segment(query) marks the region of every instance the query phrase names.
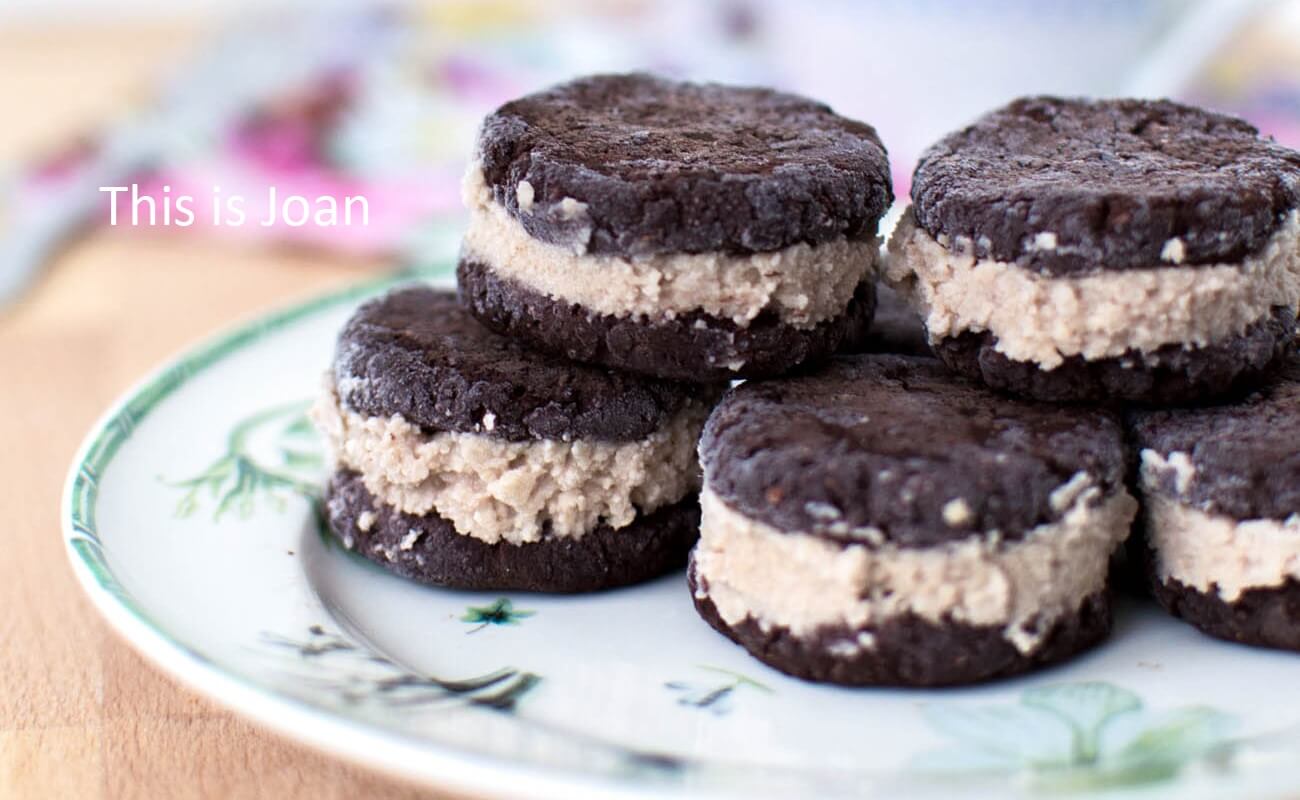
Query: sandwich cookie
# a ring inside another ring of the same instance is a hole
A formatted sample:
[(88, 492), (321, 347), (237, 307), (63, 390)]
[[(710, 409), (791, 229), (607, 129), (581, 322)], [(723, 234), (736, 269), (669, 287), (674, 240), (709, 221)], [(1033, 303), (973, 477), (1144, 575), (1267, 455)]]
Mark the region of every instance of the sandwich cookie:
[(1110, 555), (1126, 537), (1138, 505), (1124, 489), (1125, 457), (1119, 420), (1107, 411), (1030, 404), (997, 395), (952, 375), (935, 359), (878, 355), (836, 358), (821, 371), (790, 380), (748, 382), (729, 391), (709, 419), (699, 446), (704, 472), (701, 533), (689, 573), (695, 604), (703, 618), (763, 662), (800, 678), (850, 685), (930, 686), (969, 683), (1015, 674), (1066, 658), (1104, 639), (1112, 623), (1107, 583)]
[(774, 90), (684, 83), (637, 74), (587, 77), (508, 103), (486, 118), (463, 190), (471, 216), (457, 271), (462, 301), (488, 327), (566, 357), (664, 378), (701, 381), (773, 375), (834, 352), (850, 327), (869, 318), (874, 304), (879, 220), (892, 201), (886, 153), (872, 126), (837, 116), (825, 105)]
[(314, 414), (337, 465), (326, 502), (329, 527), (343, 544), (396, 573), (428, 583), (459, 588), (579, 592), (635, 583), (682, 565), (698, 527), (696, 442), (717, 390), (628, 375), (539, 354), (481, 327), (448, 292), (413, 286), (365, 304), (342, 329), (331, 374)]
[(1049, 401), (1125, 400), (1166, 405), (1210, 398), (1260, 380), (1275, 367), (1294, 336), (1300, 287), (1300, 153), (1278, 146), (1240, 119), (1166, 101), (1092, 101), (1039, 97), (1018, 100), (938, 142), (923, 155), (914, 175), (911, 206), (890, 239), (887, 278), (924, 316), (932, 346), (949, 366), (998, 389)]
[(1130, 415), (1131, 434), (1140, 451), (1139, 470), (1150, 584), (1156, 598), (1166, 610), (1213, 636), (1248, 644), (1300, 650), (1300, 362), (1292, 361), (1275, 380), (1239, 404), (1228, 406), (1142, 412)]

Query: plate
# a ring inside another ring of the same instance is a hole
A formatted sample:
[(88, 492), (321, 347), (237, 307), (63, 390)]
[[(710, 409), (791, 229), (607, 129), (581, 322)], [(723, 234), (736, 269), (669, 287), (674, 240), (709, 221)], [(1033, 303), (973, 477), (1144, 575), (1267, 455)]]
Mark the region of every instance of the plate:
[[(1300, 782), (1300, 657), (1217, 642), (1135, 600), (1121, 604), (1114, 634), (1105, 645), (1061, 667), (981, 687), (932, 691), (835, 688), (792, 680), (758, 663), (708, 627), (695, 615), (681, 573), (638, 587), (576, 597), (441, 590), (408, 583), (337, 547), (322, 535), (317, 498), (326, 471), (321, 444), (304, 415), (330, 360), (336, 332), (359, 302), (393, 285), (387, 280), (307, 302), (219, 335), (153, 373), (109, 410), (89, 434), (69, 472), (63, 504), (63, 533), (75, 572), (100, 612), (142, 654), (189, 686), (287, 736), (368, 765), (449, 789), (505, 796), (666, 798), (794, 796), (1029, 797), (1060, 793), (1218, 798), (1228, 791), (1263, 796), (1291, 792)], [(446, 268), (418, 279), (451, 284)]]

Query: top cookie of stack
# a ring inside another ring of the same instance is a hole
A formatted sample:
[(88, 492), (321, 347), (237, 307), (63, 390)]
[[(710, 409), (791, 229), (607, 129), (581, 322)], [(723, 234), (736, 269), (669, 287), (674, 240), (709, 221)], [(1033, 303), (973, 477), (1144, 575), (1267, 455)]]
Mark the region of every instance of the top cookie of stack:
[(892, 202), (887, 156), (873, 127), (838, 116), (823, 104), (767, 89), (684, 83), (636, 74), (586, 77), (506, 104), (486, 118), (463, 191), (472, 216), (457, 272), (462, 300), (478, 319), (492, 329), (573, 359), (665, 378), (702, 382), (775, 375), (834, 352), (848, 330), (858, 330), (873, 311), (878, 220)]
[(1276, 369), (1295, 334), (1300, 279), (1300, 154), (1274, 144), (1243, 120), (1167, 101), (1032, 98), (1019, 99), (939, 141), (922, 156), (914, 176), (911, 208), (892, 235), (886, 277), (925, 317), (931, 344), (949, 367), (997, 388), (1040, 400), (1093, 402), (1111, 400), (1164, 404), (1203, 401), (1254, 384)]

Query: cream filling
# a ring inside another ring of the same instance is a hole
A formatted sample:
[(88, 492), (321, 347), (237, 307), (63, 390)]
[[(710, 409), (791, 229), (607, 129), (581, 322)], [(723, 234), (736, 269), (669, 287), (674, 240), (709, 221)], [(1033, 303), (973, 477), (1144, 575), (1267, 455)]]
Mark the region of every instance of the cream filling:
[[(1002, 627), (1003, 636), (1024, 654), (1034, 651), (1055, 620), (1076, 611), (1085, 599), (1105, 587), (1111, 553), (1127, 535), (1138, 503), (1124, 491), (1102, 498), (1096, 486), (1079, 491), (1060, 521), (1036, 527), (1017, 543), (1002, 543), (996, 535), (975, 536), (933, 548), (902, 548), (888, 543), (874, 548), (859, 544), (844, 546), (810, 534), (785, 533), (738, 513), (705, 487), (702, 496), (701, 540), (694, 555), (701, 596), (710, 598), (728, 625), (752, 618), (766, 631), (777, 625), (805, 638), (828, 625), (863, 631), (909, 611), (929, 621)], [(842, 651), (874, 646), (869, 634), (839, 644)]]
[(1216, 593), (1225, 602), (1236, 602), (1246, 590), (1281, 586), (1289, 578), (1300, 579), (1300, 514), (1292, 514), (1286, 520), (1258, 519), (1239, 521), (1227, 516), (1209, 513), (1161, 495), (1149, 495), (1143, 504), (1148, 540), (1156, 554), (1157, 573), (1161, 580), (1174, 579), (1201, 592)]
[[(968, 331), (990, 331), (996, 338), (996, 349), (1013, 360), (1033, 362), (1046, 369), (1055, 368), (1068, 356), (1079, 355), (1090, 360), (1119, 356), (1130, 350), (1150, 352), (1168, 344), (1207, 345), (1243, 333), (1248, 326), (1268, 316), (1275, 305), (1295, 309), (1300, 302), (1300, 213), (1293, 211), (1262, 250), (1239, 263), (1101, 272), (1077, 277), (1047, 277), (1006, 262), (976, 258), (969, 239), (935, 238), (917, 224), (909, 208), (890, 239), (884, 279), (922, 313), (932, 342)], [(1164, 248), (1165, 261), (1182, 261), (1182, 243), (1171, 239)], [(1039, 249), (1056, 247), (1055, 235), (1039, 234), (1029, 246)]]
[(1161, 580), (1174, 579), (1201, 592), (1215, 593), (1225, 602), (1235, 602), (1248, 589), (1278, 587), (1291, 578), (1300, 579), (1300, 513), (1292, 514), (1284, 520), (1268, 519), (1237, 520), (1225, 515), (1209, 513), (1162, 494), (1158, 488), (1160, 474), (1167, 469), (1174, 469), (1178, 491), (1184, 491), (1194, 472), (1185, 453), (1173, 452), (1167, 459), (1148, 449), (1142, 452), (1142, 482), (1147, 491), (1143, 506), (1148, 542), (1155, 551), (1157, 574)]
[(694, 449), (709, 409), (703, 404), (690, 404), (661, 429), (639, 441), (618, 443), (552, 440), (512, 442), (472, 433), (444, 432), (429, 435), (400, 416), (367, 417), (343, 407), (331, 385), (313, 408), (313, 418), (325, 435), (335, 463), (359, 472), (367, 489), (382, 502), (408, 514), (421, 515), (434, 512), (453, 523), (458, 532), (491, 544), (502, 541), (519, 544), (539, 541), (547, 529), (552, 537), (580, 537), (603, 523), (617, 529), (630, 524), (637, 516), (680, 501), (699, 486), (699, 472)]
[[(805, 330), (843, 313), (859, 283), (873, 275), (880, 248), (879, 240), (856, 241), (842, 238), (814, 247), (802, 243), (774, 252), (737, 256), (723, 253), (647, 255), (633, 257), (585, 254), (588, 235), (576, 237), (573, 248), (538, 241), (494, 199), (476, 163), (468, 170), (463, 185), (463, 199), (472, 216), (463, 243), (463, 254), (491, 267), (496, 274), (551, 298), (580, 305), (596, 313), (622, 317), (638, 315), (668, 319), (697, 310), (745, 327), (766, 308), (774, 309), (781, 321)], [(580, 220), (586, 213), (586, 205), (567, 197), (546, 212), (567, 220)], [(516, 193), (524, 213), (543, 213), (529, 184), (521, 182)]]

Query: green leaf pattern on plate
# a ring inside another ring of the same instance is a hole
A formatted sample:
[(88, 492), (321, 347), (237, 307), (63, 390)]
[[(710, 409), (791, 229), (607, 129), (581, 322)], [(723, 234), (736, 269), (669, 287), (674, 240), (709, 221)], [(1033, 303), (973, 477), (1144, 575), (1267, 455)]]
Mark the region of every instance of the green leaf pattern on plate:
[(717, 716), (726, 715), (731, 709), (730, 700), (739, 689), (746, 688), (770, 694), (771, 688), (743, 674), (729, 670), (700, 664), (699, 669), (722, 676), (722, 679), (706, 684), (684, 681), (668, 681), (663, 686), (678, 695), (677, 703), (681, 705), (709, 711)]
[(319, 498), (318, 474), (324, 461), (315, 431), (306, 413), (311, 401), (301, 401), (257, 412), (239, 421), (227, 436), (226, 451), (195, 476), (169, 484), (185, 491), (176, 507), (176, 515), (185, 519), (199, 512), (205, 498), (214, 503), (213, 520), (218, 521), (228, 511), (237, 511), (244, 520), (252, 516), (258, 496), (264, 497), (271, 507), (282, 511), (286, 506), (286, 495), (303, 497), (314, 504)]
[(534, 615), (534, 611), (514, 608), (512, 601), (504, 597), (487, 606), (477, 607), (469, 606), (460, 621), (477, 625), (466, 633), (474, 633), (490, 625), (518, 625), (521, 620)]
[(294, 669), (286, 670), (291, 685), (329, 694), (345, 705), (371, 703), (392, 709), (458, 703), (504, 712), (514, 712), (519, 701), (542, 680), (538, 674), (507, 667), (469, 678), (451, 680), (415, 672), (341, 634), (313, 624), (302, 638), (263, 632), (262, 642), (274, 652), (294, 655)]
[(926, 720), (937, 731), (956, 741), (956, 746), (918, 758), (918, 765), (938, 776), (968, 772), (1022, 772), (1030, 789), (1054, 792), (1068, 792), (1143, 785), (1171, 780), (1187, 765), (1204, 760), (1221, 761), (1232, 756), (1227, 737), (1234, 721), (1231, 715), (1197, 706), (1152, 712), (1136, 694), (1103, 681), (1038, 686), (1023, 691), (1017, 705), (978, 707), (937, 704), (925, 707)]

